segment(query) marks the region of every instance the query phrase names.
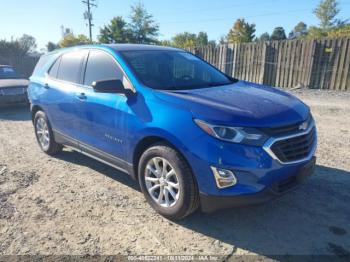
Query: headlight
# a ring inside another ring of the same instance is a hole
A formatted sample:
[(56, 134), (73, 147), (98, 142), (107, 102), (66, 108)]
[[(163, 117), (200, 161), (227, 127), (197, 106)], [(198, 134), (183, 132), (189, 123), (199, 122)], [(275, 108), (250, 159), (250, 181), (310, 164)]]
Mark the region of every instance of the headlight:
[(195, 123), (204, 131), (208, 134), (221, 140), (227, 141), (235, 143), (239, 143), (251, 145), (262, 146), (268, 137), (260, 131), (254, 128), (236, 127), (232, 127), (215, 125), (209, 124), (202, 120), (194, 119)]

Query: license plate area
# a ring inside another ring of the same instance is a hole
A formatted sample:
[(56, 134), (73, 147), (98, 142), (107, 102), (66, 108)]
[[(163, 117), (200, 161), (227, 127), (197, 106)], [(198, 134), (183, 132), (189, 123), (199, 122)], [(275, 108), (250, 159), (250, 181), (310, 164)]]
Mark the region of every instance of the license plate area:
[(298, 172), (292, 176), (289, 177), (274, 184), (271, 188), (274, 193), (279, 194), (283, 194), (289, 191), (294, 189), (296, 187), (301, 183), (305, 181), (308, 177), (312, 175), (313, 172), (315, 167), (316, 159), (314, 156), (310, 161), (300, 168)]
[(297, 178), (298, 182), (302, 182), (313, 174), (315, 167), (316, 163), (316, 159), (314, 156), (308, 163), (301, 168), (297, 176)]

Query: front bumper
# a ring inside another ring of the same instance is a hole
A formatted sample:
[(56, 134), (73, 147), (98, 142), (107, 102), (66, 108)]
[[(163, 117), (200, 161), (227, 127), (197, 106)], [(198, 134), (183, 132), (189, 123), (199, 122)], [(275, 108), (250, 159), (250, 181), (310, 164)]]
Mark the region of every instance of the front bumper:
[(200, 198), (201, 208), (203, 212), (212, 212), (216, 210), (235, 207), (243, 206), (260, 204), (266, 202), (275, 198), (285, 193), (295, 189), (299, 185), (305, 181), (307, 177), (312, 176), (316, 162), (316, 158), (312, 156), (311, 160), (306, 163), (302, 166), (300, 168), (296, 174), (285, 179), (275, 183), (261, 191), (256, 193), (233, 196), (222, 196), (208, 195), (204, 193), (200, 193)]

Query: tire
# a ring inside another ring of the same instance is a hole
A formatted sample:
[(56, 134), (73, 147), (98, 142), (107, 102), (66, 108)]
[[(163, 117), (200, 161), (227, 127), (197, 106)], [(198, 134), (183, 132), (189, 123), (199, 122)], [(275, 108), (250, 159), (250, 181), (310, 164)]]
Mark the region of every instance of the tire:
[[(48, 119), (46, 115), (43, 111), (39, 111), (35, 113), (34, 122), (34, 126), (36, 138), (39, 145), (42, 151), (49, 155), (54, 155), (62, 151), (63, 146), (55, 142), (53, 132), (50, 124)], [(45, 135), (44, 136), (44, 137), (40, 135), (41, 134)]]
[[(141, 189), (147, 201), (153, 209), (165, 217), (172, 220), (179, 220), (193, 213), (199, 207), (199, 197), (198, 188), (195, 179), (189, 166), (182, 156), (177, 151), (163, 143), (158, 143), (147, 149), (142, 155), (139, 162), (138, 171), (138, 176)], [(156, 163), (158, 163), (158, 173), (157, 169)], [(153, 190), (152, 188), (157, 188)]]

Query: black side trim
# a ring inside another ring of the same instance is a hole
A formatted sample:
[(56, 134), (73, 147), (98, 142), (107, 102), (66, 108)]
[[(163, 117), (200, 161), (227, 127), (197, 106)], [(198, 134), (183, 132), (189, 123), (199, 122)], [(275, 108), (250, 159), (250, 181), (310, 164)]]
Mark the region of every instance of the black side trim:
[(111, 166), (117, 169), (126, 173), (135, 178), (135, 175), (133, 171), (133, 165), (126, 161), (104, 152), (91, 146), (84, 144), (79, 141), (61, 133), (61, 132), (55, 130), (53, 131), (54, 135), (55, 141), (60, 144), (67, 146), (96, 160)]
[(102, 160), (115, 166), (119, 167), (124, 170), (127, 171), (127, 167), (129, 163), (123, 160), (113, 156), (100, 150), (80, 142), (78, 142), (79, 146), (83, 153), (85, 152), (86, 153), (96, 157)]
[(54, 138), (56, 143), (61, 144), (79, 149), (78, 146), (78, 141), (68, 136), (63, 134), (60, 132), (56, 130), (53, 130), (53, 132)]

